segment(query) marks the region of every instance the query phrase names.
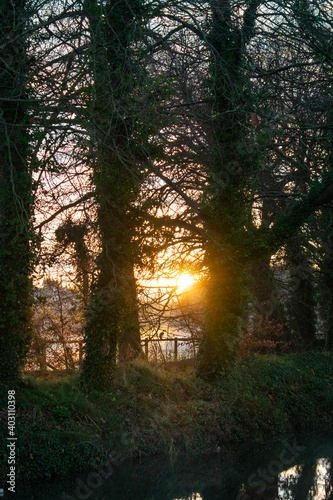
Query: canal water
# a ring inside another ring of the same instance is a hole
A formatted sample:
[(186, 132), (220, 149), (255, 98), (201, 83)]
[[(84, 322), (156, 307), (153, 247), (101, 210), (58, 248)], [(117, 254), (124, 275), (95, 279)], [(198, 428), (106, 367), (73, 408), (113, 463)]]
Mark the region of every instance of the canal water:
[[(115, 468), (110, 461), (97, 465), (81, 475), (57, 481), (27, 485), (17, 484), (17, 493), (14, 497), (20, 500), (179, 500), (271, 500), (275, 499), (292, 500), (316, 500), (333, 499), (332, 463), (333, 457), (333, 434), (319, 438), (290, 438), (266, 445), (233, 446), (233, 450), (227, 453), (218, 449), (214, 455), (202, 457), (190, 461), (183, 458), (172, 460), (152, 459), (129, 462)], [(5, 492), (4, 498), (14, 498), (10, 494)]]

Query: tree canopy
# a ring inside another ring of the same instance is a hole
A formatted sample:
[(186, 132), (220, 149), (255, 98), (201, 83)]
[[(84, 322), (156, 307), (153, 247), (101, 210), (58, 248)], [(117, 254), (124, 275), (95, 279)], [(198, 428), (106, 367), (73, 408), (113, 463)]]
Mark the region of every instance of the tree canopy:
[[(48, 270), (60, 275), (63, 267), (80, 291), (85, 309), (85, 351), (81, 380), (85, 387), (108, 387), (117, 361), (129, 361), (142, 354), (141, 343), (142, 326), (140, 281), (187, 272), (201, 280), (199, 375), (210, 379), (228, 372), (237, 358), (242, 335), (256, 329), (269, 337), (274, 321), (290, 349), (333, 348), (332, 211), (333, 185), (332, 140), (333, 134), (332, 57), (333, 3), (329, 0), (238, 0), (186, 1), (36, 0), (11, 0), (1, 6), (0, 109), (1, 147), (0, 196), (1, 273), (0, 380), (18, 379), (29, 345), (31, 334), (31, 304), (32, 278)], [(170, 298), (151, 296), (151, 309), (161, 315), (170, 302)]]

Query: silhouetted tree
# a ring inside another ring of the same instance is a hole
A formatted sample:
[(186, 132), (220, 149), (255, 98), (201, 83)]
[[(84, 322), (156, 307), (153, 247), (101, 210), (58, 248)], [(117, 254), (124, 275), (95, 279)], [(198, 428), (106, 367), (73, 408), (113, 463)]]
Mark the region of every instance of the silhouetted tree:
[(14, 383), (18, 379), (29, 345), (31, 334), (31, 311), (31, 276), (33, 257), (31, 217), (33, 204), (31, 172), (28, 165), (29, 151), (28, 111), (29, 107), (26, 87), (29, 64), (27, 53), (27, 39), (26, 31), (29, 18), (27, 0), (4, 0), (0, 7), (0, 43), (1, 47), (0, 66), (0, 310), (0, 382)]
[(91, 42), (91, 61), (93, 73), (92, 101), (88, 111), (92, 126), (91, 131), (96, 152), (93, 169), (93, 177), (98, 205), (98, 224), (101, 241), (101, 252), (97, 260), (98, 275), (92, 289), (85, 332), (85, 350), (86, 354), (83, 365), (82, 380), (84, 385), (104, 387), (110, 383), (119, 345), (121, 358), (131, 359), (141, 351), (135, 279), (134, 274), (135, 247), (132, 242), (134, 234), (135, 220), (133, 214), (133, 205), (138, 196), (142, 176), (140, 164), (143, 155), (140, 143), (141, 128), (137, 93), (138, 89), (136, 80), (140, 78), (140, 71), (132, 57), (133, 45), (140, 35), (144, 6), (140, 1), (130, 2), (107, 2), (104, 7), (93, 0), (86, 0), (84, 7), (90, 28)]

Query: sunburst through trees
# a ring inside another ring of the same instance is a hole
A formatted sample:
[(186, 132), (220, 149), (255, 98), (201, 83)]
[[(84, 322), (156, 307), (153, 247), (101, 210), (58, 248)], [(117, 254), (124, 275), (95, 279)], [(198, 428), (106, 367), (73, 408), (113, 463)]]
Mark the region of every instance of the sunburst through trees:
[(2, 151), (0, 183), (1, 197), (1, 267), (3, 319), (0, 326), (4, 376), (10, 372), (17, 379), (29, 345), (31, 313), (31, 279), (35, 263), (35, 275), (61, 278), (81, 295), (85, 317), (81, 324), (86, 336), (81, 383), (86, 387), (110, 385), (117, 360), (128, 361), (144, 355), (142, 341), (148, 334), (163, 338), (166, 319), (200, 340), (198, 368), (201, 377), (213, 378), (229, 371), (238, 357), (238, 341), (252, 331), (270, 337), (265, 325), (278, 325), (289, 349), (332, 348), (332, 137), (332, 5), (331, 1), (271, 1), (157, 2), (89, 0), (82, 1), (19, 0), (2, 7), (1, 105)]

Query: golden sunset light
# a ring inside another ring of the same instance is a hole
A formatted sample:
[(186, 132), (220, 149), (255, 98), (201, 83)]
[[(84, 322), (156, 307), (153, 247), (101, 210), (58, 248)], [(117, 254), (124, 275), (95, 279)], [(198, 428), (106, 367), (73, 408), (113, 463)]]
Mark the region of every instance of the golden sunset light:
[(0, 0), (0, 497), (51, 500), (84, 498), (189, 500), (244, 499), (333, 500), (333, 153), (333, 0), (241, 0), (187, 1), (133, 0)]
[(189, 274), (185, 273), (183, 274), (181, 274), (176, 281), (176, 285), (179, 291), (182, 292), (186, 289), (190, 287), (195, 281), (194, 277)]
[(148, 288), (155, 289), (153, 288), (169, 289), (173, 289), (179, 293), (181, 293), (195, 283), (196, 278), (188, 273), (182, 273), (175, 276), (167, 276), (156, 278), (143, 280), (139, 281), (139, 282), (143, 288)]

